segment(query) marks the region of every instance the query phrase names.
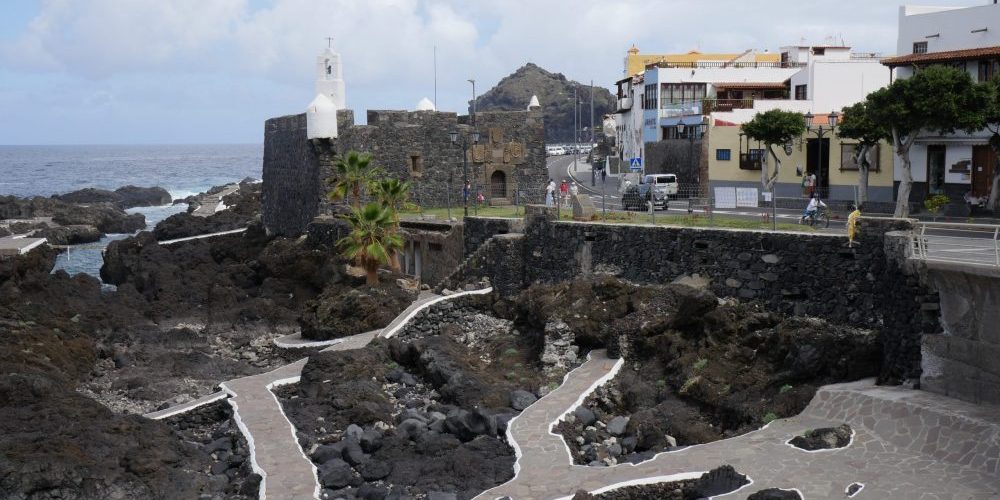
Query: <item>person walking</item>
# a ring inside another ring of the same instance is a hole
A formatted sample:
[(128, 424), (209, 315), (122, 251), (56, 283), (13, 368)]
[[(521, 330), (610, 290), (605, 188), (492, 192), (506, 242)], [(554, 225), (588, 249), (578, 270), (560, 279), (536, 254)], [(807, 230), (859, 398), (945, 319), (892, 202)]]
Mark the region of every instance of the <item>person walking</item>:
[(554, 199), (556, 187), (554, 180), (550, 179), (548, 185), (546, 186), (545, 207), (553, 207), (555, 203)]
[(853, 206), (854, 210), (849, 215), (847, 221), (848, 248), (853, 248), (854, 242), (857, 235), (857, 230), (861, 214), (860, 210), (858, 206)]
[(466, 182), (463, 188), (463, 203), (467, 205), (471, 189), (471, 186), (469, 182)]
[(815, 192), (816, 188), (816, 177), (815, 173), (808, 173), (805, 179), (806, 195), (812, 197)]
[(569, 187), (567, 182), (564, 178), (559, 186), (560, 196), (562, 204), (568, 204)]

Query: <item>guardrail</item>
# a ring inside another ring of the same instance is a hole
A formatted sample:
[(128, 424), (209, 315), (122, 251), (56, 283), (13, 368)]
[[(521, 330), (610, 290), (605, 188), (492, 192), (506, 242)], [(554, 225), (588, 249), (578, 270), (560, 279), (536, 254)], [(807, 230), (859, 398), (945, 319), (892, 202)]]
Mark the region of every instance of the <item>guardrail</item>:
[(1000, 225), (921, 222), (913, 232), (911, 238), (912, 255), (916, 258), (928, 261), (982, 265), (1000, 268)]

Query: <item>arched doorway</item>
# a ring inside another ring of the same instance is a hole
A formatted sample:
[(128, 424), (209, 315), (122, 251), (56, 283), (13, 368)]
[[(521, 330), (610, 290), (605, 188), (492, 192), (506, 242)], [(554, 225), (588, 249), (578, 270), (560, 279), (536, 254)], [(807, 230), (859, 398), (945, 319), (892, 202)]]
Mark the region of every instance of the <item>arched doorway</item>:
[(490, 199), (506, 198), (507, 187), (506, 174), (501, 170), (495, 170), (490, 177)]

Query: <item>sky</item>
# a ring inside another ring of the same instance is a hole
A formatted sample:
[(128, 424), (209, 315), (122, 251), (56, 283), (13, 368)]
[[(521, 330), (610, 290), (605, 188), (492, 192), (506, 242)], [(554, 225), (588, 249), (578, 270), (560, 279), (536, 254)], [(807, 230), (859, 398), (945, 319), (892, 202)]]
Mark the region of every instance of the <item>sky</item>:
[[(333, 36), (335, 49), (342, 54), (348, 105), (362, 122), (366, 109), (412, 109), (422, 97), (434, 98), (434, 47), (437, 53), (437, 98), (439, 110), (463, 112), (472, 93), (470, 77), (480, 94), (525, 63), (532, 62), (576, 80), (609, 87), (622, 76), (624, 53), (634, 42), (643, 53), (704, 52), (739, 52), (749, 49), (776, 51), (780, 45), (842, 41), (862, 52), (894, 53), (899, 0), (754, 0), (247, 0), (3, 0), (0, 22), (0, 144), (104, 144), (261, 143), (266, 118), (302, 112), (314, 96), (315, 58)], [(986, 0), (929, 0), (934, 5), (980, 5)]]

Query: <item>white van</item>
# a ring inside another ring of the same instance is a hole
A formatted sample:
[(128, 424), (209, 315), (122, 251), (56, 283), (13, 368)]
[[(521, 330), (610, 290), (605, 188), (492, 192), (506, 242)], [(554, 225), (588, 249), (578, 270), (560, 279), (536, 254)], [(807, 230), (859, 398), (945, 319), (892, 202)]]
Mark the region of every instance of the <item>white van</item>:
[(679, 184), (675, 174), (648, 174), (643, 178), (642, 183), (652, 185), (655, 192), (671, 197), (676, 197), (679, 191)]

